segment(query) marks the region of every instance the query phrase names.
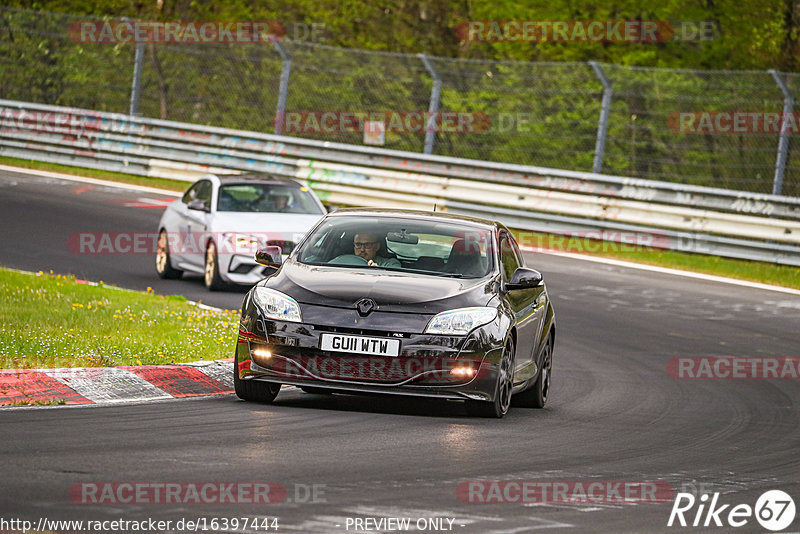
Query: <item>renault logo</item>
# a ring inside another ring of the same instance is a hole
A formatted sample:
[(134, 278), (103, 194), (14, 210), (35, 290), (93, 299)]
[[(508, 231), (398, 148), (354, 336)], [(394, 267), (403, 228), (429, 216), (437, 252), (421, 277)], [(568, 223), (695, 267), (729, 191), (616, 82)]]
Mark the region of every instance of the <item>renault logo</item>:
[(356, 302), (356, 307), (358, 312), (360, 316), (364, 317), (370, 314), (377, 306), (375, 302), (372, 299), (364, 298)]

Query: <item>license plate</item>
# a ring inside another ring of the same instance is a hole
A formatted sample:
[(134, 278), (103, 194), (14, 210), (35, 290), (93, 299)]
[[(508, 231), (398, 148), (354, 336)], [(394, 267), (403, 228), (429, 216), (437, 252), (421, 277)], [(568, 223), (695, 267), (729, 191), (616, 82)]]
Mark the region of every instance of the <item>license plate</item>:
[(321, 334), (321, 350), (340, 352), (344, 352), (354, 354), (363, 354), (395, 357), (399, 355), (400, 343), (400, 339), (394, 339), (367, 337), (362, 336), (338, 334)]

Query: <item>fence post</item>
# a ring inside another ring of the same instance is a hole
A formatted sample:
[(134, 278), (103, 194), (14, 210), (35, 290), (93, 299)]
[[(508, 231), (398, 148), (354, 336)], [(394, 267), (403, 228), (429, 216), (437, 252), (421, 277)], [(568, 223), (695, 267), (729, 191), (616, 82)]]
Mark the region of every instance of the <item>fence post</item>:
[(775, 195), (782, 195), (782, 189), (788, 149), (789, 139), (789, 130), (786, 123), (787, 117), (793, 113), (793, 97), (789, 89), (781, 77), (779, 72), (771, 68), (769, 71), (784, 96), (784, 104), (778, 148), (772, 194)]
[[(139, 114), (139, 104), (141, 89), (141, 83), (144, 55), (144, 42), (136, 42), (133, 75), (130, 102), (129, 111), (129, 115), (136, 116)], [(122, 19), (126, 22), (133, 22), (129, 19)], [(131, 28), (130, 34), (134, 33)]]
[(601, 111), (598, 128), (593, 165), (593, 173), (599, 173), (602, 171), (606, 138), (607, 138), (608, 124), (612, 94), (612, 83), (606, 76), (603, 70), (597, 62), (593, 61), (588, 61), (589, 65), (591, 66), (603, 87), (603, 92), (601, 106)]
[(281, 43), (276, 39), (271, 39), (282, 60), (282, 67), (280, 79), (279, 92), (276, 113), (274, 128), (274, 132), (277, 136), (282, 134), (285, 120), (285, 111), (287, 99), (291, 64), (291, 58)]
[(436, 126), (436, 121), (440, 100), (442, 80), (438, 72), (432, 64), (425, 54), (417, 54), (422, 61), (425, 67), (433, 79), (433, 86), (429, 106), (424, 149), (424, 154), (432, 154), (435, 136)]

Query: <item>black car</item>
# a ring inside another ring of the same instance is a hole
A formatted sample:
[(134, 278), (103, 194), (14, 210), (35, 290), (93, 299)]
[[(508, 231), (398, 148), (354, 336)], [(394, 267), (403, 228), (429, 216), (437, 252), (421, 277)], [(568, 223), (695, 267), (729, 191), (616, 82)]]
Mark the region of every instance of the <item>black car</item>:
[(382, 393), (464, 400), (469, 414), (501, 418), (512, 405), (543, 408), (549, 394), (556, 322), (553, 308), (540, 273), (526, 267), (513, 235), (499, 222), (439, 213), (401, 210), (343, 209), (322, 218), (283, 264), (279, 247), (262, 247), (255, 256), (258, 262), (278, 270), (252, 288), (244, 299), (234, 369), (235, 392), (242, 399), (269, 403), (274, 400), (282, 384), (295, 385), (310, 393)]

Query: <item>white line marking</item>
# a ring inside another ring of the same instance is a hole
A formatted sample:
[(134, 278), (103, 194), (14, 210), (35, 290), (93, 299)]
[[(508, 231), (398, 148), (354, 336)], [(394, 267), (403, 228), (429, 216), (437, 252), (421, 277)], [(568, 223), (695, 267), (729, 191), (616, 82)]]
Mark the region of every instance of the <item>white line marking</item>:
[(122, 205), (126, 207), (143, 208), (149, 207), (158, 208), (165, 208), (171, 203), (175, 201), (172, 199), (155, 199), (140, 197), (133, 201), (125, 202)]
[[(175, 197), (181, 197), (183, 193), (153, 187), (122, 183), (66, 174), (47, 171), (23, 168), (4, 165), (0, 165), (0, 171), (14, 172), (21, 174), (27, 174), (42, 177), (46, 177), (71, 181), (105, 186), (131, 190), (158, 194)], [(139, 177), (137, 174), (132, 176)]]
[(720, 276), (655, 266), (624, 261), (565, 252), (549, 251), (538, 249), (534, 247), (520, 247), (522, 251), (539, 253), (579, 260), (607, 264), (621, 267), (655, 272), (728, 284), (752, 288), (785, 293), (800, 296), (800, 290), (796, 289), (724, 277)]

